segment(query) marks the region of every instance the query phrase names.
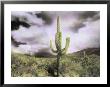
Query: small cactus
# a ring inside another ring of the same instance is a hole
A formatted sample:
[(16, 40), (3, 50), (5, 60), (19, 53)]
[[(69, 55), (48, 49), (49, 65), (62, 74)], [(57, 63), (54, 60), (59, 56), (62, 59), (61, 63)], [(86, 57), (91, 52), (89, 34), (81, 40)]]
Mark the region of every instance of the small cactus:
[(88, 56), (84, 50), (83, 54), (82, 65), (84, 68), (87, 67), (88, 63), (88, 58), (89, 60)]
[(55, 39), (56, 51), (53, 47), (52, 49), (52, 41), (50, 39), (50, 47), (52, 51), (52, 52), (57, 53), (57, 76), (59, 76), (59, 61), (62, 55), (65, 55), (68, 49), (70, 42), (70, 37), (67, 37), (66, 39), (66, 43), (65, 48), (62, 49), (62, 32), (60, 30), (60, 26), (59, 15), (57, 18), (57, 31), (55, 35)]

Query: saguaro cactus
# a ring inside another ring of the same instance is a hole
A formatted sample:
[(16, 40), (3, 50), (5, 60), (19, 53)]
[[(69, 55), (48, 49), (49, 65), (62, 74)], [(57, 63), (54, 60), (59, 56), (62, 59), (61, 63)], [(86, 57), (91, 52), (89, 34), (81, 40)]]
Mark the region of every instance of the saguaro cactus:
[(50, 47), (53, 52), (57, 54), (57, 76), (59, 76), (59, 63), (61, 62), (59, 62), (62, 55), (65, 55), (69, 46), (70, 41), (70, 37), (67, 37), (66, 39), (66, 43), (65, 48), (62, 49), (62, 31), (61, 33), (60, 28), (59, 15), (57, 18), (57, 31), (55, 35), (55, 39), (56, 51), (53, 47), (52, 49), (52, 41), (50, 39)]

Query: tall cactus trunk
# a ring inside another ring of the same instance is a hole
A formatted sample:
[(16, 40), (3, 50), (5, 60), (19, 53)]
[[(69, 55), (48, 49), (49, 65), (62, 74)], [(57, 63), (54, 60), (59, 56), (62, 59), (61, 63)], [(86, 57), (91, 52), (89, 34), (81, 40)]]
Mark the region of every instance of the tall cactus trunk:
[(60, 71), (60, 66), (59, 68), (60, 64), (60, 59), (61, 57), (58, 53), (57, 55), (57, 77), (59, 77)]

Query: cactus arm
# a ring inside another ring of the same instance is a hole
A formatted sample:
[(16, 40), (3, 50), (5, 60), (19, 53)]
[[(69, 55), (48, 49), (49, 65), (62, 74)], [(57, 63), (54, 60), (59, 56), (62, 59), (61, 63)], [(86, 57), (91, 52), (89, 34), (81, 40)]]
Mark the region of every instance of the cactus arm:
[(70, 38), (68, 36), (66, 39), (66, 43), (65, 48), (62, 49), (62, 54), (66, 54), (67, 51), (69, 47), (70, 42)]
[(50, 40), (50, 47), (52, 51), (52, 52), (57, 53), (57, 50), (53, 49), (52, 46), (52, 40)]

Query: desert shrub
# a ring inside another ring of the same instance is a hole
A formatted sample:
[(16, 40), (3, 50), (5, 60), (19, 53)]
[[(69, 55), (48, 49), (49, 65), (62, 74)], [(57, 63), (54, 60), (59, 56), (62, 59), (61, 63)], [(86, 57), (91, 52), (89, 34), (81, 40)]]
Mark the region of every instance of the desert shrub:
[(88, 55), (90, 56), (86, 55), (87, 56), (82, 58), (82, 62), (81, 62), (83, 69), (83, 73), (79, 76), (83, 76), (94, 77), (100, 76), (100, 63), (99, 56), (98, 56), (94, 54), (95, 55)]
[[(57, 73), (57, 65), (56, 58), (41, 58), (33, 56), (29, 56), (24, 54), (15, 54), (15, 53), (11, 55), (11, 76), (16, 77), (48, 77), (46, 76), (52, 77), (56, 77)], [(67, 55), (62, 56), (61, 60), (60, 58), (59, 76), (62, 77), (95, 77), (100, 76), (100, 60), (99, 56), (98, 56), (94, 54), (90, 55), (86, 55), (87, 57), (85, 58), (84, 56), (78, 57), (77, 55), (69, 54), (69, 56)]]

